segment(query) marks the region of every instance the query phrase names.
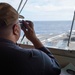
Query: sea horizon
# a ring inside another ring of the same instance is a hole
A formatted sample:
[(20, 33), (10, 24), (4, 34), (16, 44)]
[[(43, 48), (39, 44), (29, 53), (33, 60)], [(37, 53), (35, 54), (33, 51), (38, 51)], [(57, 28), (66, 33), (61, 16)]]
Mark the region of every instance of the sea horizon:
[[(33, 21), (35, 33), (38, 34), (61, 34), (67, 32), (71, 29), (72, 21), (70, 20), (63, 20), (57, 21), (59, 20), (55, 21), (51, 20), (53, 21)], [(75, 29), (75, 25), (74, 23), (73, 29)], [(20, 33), (23, 34), (23, 32)]]

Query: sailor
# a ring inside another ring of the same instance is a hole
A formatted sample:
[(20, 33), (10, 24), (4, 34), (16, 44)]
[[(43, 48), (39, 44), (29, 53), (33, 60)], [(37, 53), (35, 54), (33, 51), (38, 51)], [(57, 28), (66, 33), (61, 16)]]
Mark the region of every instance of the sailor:
[[(6, 74), (9, 75), (9, 74), (12, 75), (59, 75), (61, 71), (60, 65), (59, 64), (53, 55), (41, 42), (36, 35), (34, 29), (33, 22), (31, 21), (23, 21), (23, 23), (26, 28), (26, 29), (20, 26), (19, 17), (21, 18), (21, 17), (18, 13), (10, 4), (6, 3), (0, 3), (0, 73), (2, 73), (2, 75)], [(21, 29), (23, 30), (25, 35), (26, 35), (26, 38), (30, 40), (33, 44), (34, 46), (33, 50), (31, 47), (31, 49), (23, 48), (17, 45), (16, 44), (20, 37)]]

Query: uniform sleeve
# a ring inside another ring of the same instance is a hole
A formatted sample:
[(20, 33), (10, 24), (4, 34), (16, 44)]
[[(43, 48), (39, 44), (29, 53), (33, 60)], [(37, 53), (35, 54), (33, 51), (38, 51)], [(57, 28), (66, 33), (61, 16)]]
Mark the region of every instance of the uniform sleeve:
[(42, 53), (44, 64), (44, 74), (47, 75), (60, 75), (61, 69), (59, 64), (50, 51), (45, 47), (42, 47), (38, 49), (42, 51), (43, 51), (43, 55)]

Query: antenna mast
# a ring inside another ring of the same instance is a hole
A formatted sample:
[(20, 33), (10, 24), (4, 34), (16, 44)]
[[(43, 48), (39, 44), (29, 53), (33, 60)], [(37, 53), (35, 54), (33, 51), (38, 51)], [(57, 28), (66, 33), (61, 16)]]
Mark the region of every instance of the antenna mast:
[[(20, 8), (23, 2), (23, 0), (21, 0), (20, 4), (19, 4), (19, 6), (17, 10), (19, 12), (19, 14), (21, 13), (22, 10), (22, 11), (28, 0), (26, 0), (21, 9), (21, 11)], [(20, 12), (19, 11), (20, 11)]]
[(69, 47), (69, 45), (71, 40), (71, 36), (74, 23), (75, 17), (75, 12), (74, 10), (74, 14), (71, 27), (70, 33), (67, 46)]

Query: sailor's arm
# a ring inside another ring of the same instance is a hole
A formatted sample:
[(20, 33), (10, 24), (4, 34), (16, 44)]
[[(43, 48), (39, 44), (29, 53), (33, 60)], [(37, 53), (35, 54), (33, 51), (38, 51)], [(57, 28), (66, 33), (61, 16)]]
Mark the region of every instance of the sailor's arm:
[(28, 39), (32, 42), (35, 48), (40, 50), (44, 52), (48, 55), (53, 57), (50, 51), (46, 48), (44, 46), (41, 42), (37, 37), (34, 30), (33, 22), (29, 21), (23, 21), (23, 23), (25, 26), (26, 27), (21, 29), (24, 31), (24, 32), (27, 38)]

